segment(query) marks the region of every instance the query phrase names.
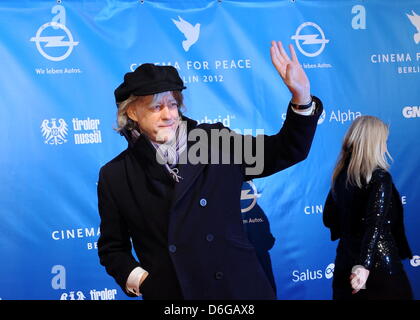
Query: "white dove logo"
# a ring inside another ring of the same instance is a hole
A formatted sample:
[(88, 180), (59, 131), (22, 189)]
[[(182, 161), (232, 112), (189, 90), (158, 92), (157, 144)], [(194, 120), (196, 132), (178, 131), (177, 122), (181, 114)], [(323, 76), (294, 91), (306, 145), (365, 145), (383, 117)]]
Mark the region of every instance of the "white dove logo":
[(407, 16), (412, 24), (416, 27), (417, 31), (418, 32), (414, 34), (414, 40), (416, 44), (420, 43), (420, 16), (418, 15), (412, 10), (412, 15), (407, 14)]
[(65, 138), (67, 134), (68, 131), (66, 121), (65, 123), (64, 119), (58, 119), (59, 125), (60, 126), (57, 126), (56, 121), (56, 119), (51, 119), (52, 124), (50, 126), (49, 124), (49, 120), (43, 120), (43, 121), (41, 125), (41, 130), (43, 135), (45, 139), (45, 144), (56, 145), (62, 144), (68, 141)]
[(184, 35), (186, 39), (186, 40), (182, 41), (182, 45), (185, 51), (187, 52), (192, 45), (197, 42), (199, 37), (200, 31), (200, 24), (198, 23), (194, 26), (188, 22), (184, 20), (179, 16), (178, 15), (179, 21), (177, 20), (172, 19), (172, 20), (176, 26)]

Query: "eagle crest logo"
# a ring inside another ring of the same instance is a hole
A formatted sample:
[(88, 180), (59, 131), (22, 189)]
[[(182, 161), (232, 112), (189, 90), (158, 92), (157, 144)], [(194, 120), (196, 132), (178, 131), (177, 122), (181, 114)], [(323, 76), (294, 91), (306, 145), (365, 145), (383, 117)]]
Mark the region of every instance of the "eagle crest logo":
[(49, 120), (43, 120), (41, 127), (42, 134), (45, 139), (44, 143), (52, 145), (60, 145), (67, 142), (66, 138), (68, 131), (68, 127), (64, 119), (58, 119), (58, 126), (56, 119), (51, 119), (51, 124)]

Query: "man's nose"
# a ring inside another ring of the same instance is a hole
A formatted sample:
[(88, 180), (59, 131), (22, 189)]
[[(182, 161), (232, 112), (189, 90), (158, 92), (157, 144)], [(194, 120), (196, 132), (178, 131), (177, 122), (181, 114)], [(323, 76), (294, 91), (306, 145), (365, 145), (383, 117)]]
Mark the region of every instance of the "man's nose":
[(167, 119), (171, 119), (172, 117), (172, 115), (170, 111), (168, 106), (165, 104), (161, 111), (161, 118), (166, 120)]

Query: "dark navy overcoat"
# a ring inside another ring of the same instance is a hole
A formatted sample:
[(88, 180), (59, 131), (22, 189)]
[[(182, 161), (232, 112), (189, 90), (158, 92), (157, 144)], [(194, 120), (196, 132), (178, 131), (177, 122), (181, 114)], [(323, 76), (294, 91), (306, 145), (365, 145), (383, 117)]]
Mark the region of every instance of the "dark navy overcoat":
[[(128, 276), (135, 267), (140, 266), (150, 273), (140, 288), (144, 299), (170, 299), (178, 297), (180, 292), (183, 299), (276, 299), (273, 290), (258, 260), (254, 249), (244, 232), (240, 203), (241, 188), (244, 181), (273, 174), (305, 159), (308, 155), (317, 125), (317, 121), (323, 109), (321, 101), (314, 96), (317, 106), (316, 115), (304, 116), (293, 112), (289, 104), (286, 119), (280, 131), (273, 136), (264, 136), (264, 153), (258, 155), (260, 161), (264, 161), (263, 173), (257, 175), (247, 174), (246, 167), (254, 167), (240, 161), (222, 164), (190, 163), (178, 165), (180, 182), (175, 182), (164, 167), (156, 161), (156, 151), (146, 138), (141, 137), (118, 156), (102, 167), (99, 174), (98, 191), (98, 203), (101, 220), (98, 247), (100, 262), (126, 293), (125, 287)], [(205, 130), (211, 137), (211, 129), (223, 129), (223, 124), (201, 124), (184, 117), (188, 124), (188, 134), (193, 128)], [(208, 149), (210, 153), (214, 151), (211, 139), (201, 139), (200, 143), (211, 145)], [(244, 143), (255, 142), (255, 137), (240, 136)], [(189, 141), (187, 152), (192, 148), (201, 149), (193, 141)]]

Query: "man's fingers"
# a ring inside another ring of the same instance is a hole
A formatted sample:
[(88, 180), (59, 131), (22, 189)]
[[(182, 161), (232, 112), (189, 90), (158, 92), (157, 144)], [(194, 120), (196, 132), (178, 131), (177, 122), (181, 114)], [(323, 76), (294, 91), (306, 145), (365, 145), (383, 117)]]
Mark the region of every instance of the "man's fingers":
[(272, 47), (271, 47), (273, 50), (273, 57), (277, 59), (280, 63), (284, 63), (285, 61), (285, 60), (282, 55), (279, 48), (277, 43), (274, 41), (272, 41)]
[(291, 64), (292, 63), (288, 63), (286, 67), (286, 73), (285, 78), (287, 83), (291, 84), (293, 82), (294, 76), (294, 72), (295, 72)]
[(276, 69), (279, 73), (282, 78), (286, 77), (285, 76), (284, 67), (278, 58), (275, 57), (275, 50), (272, 46), (270, 49), (271, 57), (272, 62)]
[(284, 49), (282, 45), (282, 42), (280, 41), (276, 42), (278, 43), (278, 47), (281, 55), (284, 60), (289, 62), (290, 60), (289, 56), (288, 55)]
[(275, 64), (276, 66), (280, 65), (280, 61), (275, 48), (274, 46), (271, 46), (270, 51), (271, 59), (274, 65)]
[(294, 47), (292, 44), (289, 44), (289, 49), (291, 53), (292, 61), (298, 63), (299, 63)]
[(272, 41), (272, 45), (270, 48), (270, 53), (272, 62), (275, 67), (280, 75), (283, 79), (283, 81), (286, 77), (286, 70), (288, 62), (284, 60), (275, 41)]

